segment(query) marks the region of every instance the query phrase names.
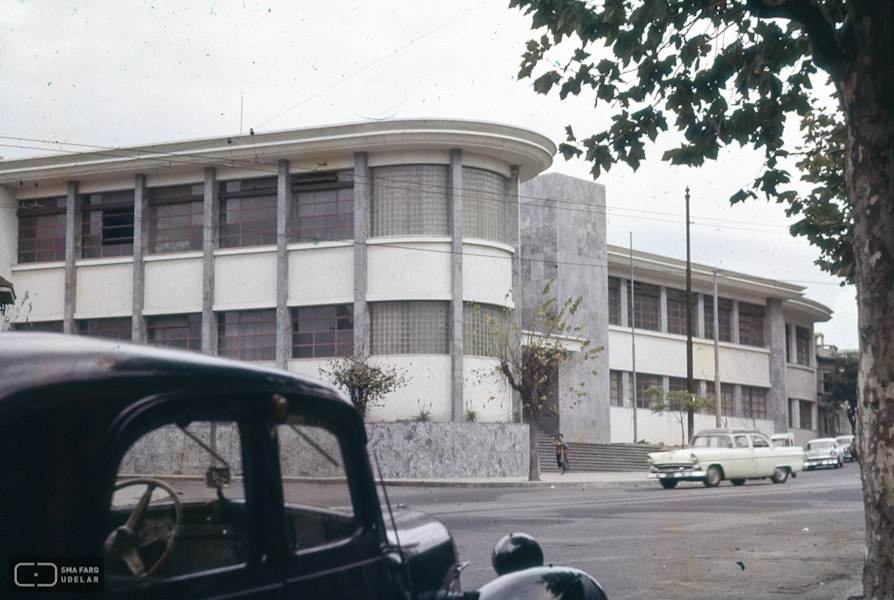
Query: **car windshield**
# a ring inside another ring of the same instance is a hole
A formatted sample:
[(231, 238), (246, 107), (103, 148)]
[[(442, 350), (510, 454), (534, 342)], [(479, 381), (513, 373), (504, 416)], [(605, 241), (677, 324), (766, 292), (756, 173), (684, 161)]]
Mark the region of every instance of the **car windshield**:
[(696, 435), (694, 438), (690, 447), (695, 448), (703, 447), (720, 448), (731, 448), (732, 444), (728, 436), (722, 435)]
[(809, 442), (808, 447), (810, 449), (819, 449), (830, 448), (834, 446), (834, 442), (830, 441), (820, 441), (818, 442)]

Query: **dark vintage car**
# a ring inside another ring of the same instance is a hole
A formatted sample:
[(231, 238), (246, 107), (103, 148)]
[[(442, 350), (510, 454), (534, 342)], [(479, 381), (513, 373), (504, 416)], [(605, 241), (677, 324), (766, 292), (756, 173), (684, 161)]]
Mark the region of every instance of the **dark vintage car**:
[(494, 564), (499, 576), (476, 591), (460, 591), (460, 565), (454, 542), (443, 525), (427, 515), (381, 503), (368, 456), (363, 421), (340, 392), (319, 382), (279, 371), (198, 354), (72, 336), (30, 333), (0, 333), (0, 546), (5, 564), (0, 593), (34, 592), (73, 597), (280, 599), (293, 598), (461, 599), (602, 599), (605, 593), (593, 578), (577, 569), (543, 566), (542, 549), (526, 535), (508, 535), (495, 547)]

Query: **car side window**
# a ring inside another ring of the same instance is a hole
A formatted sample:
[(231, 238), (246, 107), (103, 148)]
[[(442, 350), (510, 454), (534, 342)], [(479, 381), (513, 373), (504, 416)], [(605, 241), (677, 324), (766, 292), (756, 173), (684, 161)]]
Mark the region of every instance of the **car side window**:
[(752, 436), (752, 444), (754, 448), (767, 448), (771, 445), (763, 438), (759, 436)]
[(311, 421), (300, 415), (290, 415), (286, 423), (278, 427), (279, 450), (288, 537), (294, 551), (301, 552), (310, 548), (320, 547), (352, 537), (357, 528), (346, 467), (338, 437), (323, 424)]
[(203, 421), (162, 426), (143, 435), (128, 449), (119, 465), (108, 520), (108, 534), (103, 547), (106, 567), (112, 582), (145, 577), (169, 578), (241, 564), (246, 561), (247, 533), (240, 433), (236, 422)]
[(734, 439), (736, 448), (748, 448), (749, 446), (748, 440), (746, 435), (738, 435), (734, 437)]

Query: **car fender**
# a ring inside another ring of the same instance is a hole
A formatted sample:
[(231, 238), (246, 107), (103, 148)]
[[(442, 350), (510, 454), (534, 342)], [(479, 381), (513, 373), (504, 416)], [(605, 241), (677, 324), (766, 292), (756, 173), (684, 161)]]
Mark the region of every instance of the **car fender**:
[(534, 567), (503, 575), (484, 585), (476, 590), (478, 600), (602, 600), (608, 599), (601, 585), (587, 573), (576, 569), (565, 567)]

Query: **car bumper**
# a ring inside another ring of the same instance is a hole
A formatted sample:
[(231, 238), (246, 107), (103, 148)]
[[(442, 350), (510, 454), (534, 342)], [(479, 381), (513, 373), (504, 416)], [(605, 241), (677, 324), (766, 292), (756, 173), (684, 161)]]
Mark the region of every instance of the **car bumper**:
[(805, 460), (805, 468), (811, 468), (821, 466), (835, 466), (839, 464), (839, 457), (826, 457), (828, 458), (808, 459)]
[(671, 479), (695, 481), (702, 480), (706, 477), (706, 473), (698, 468), (688, 467), (684, 468), (669, 469), (657, 470), (653, 469), (646, 477), (650, 479)]

